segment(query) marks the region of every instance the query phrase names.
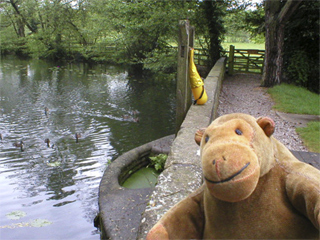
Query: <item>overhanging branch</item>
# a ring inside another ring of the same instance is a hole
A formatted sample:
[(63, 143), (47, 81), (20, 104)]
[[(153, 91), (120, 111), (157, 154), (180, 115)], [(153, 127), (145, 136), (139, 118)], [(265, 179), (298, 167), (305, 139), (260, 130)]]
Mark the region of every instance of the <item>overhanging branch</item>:
[(302, 1), (303, 0), (288, 0), (284, 6), (282, 8), (278, 16), (278, 23), (281, 24), (285, 23), (290, 18)]
[(35, 33), (37, 32), (36, 29), (35, 29), (29, 24), (25, 18), (21, 13), (19, 10), (17, 5), (15, 1), (14, 3), (14, 0), (10, 0), (10, 2), (15, 11), (21, 18), (24, 24), (26, 24), (26, 25), (31, 32)]

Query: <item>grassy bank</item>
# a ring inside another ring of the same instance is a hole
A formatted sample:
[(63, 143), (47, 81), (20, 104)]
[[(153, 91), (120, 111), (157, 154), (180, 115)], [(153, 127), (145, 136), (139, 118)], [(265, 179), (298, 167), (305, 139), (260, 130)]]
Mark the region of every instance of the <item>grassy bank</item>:
[[(286, 84), (282, 84), (269, 89), (268, 92), (271, 96), (275, 102), (274, 108), (279, 111), (289, 113), (301, 114), (320, 115), (320, 96), (317, 94), (311, 92), (304, 88), (292, 85)], [(297, 132), (301, 137), (306, 147), (311, 151), (320, 153), (320, 122), (309, 122), (307, 127), (299, 128), (296, 129)]]
[(279, 111), (288, 113), (303, 114), (315, 115), (319, 115), (320, 99), (319, 95), (311, 92), (304, 88), (292, 85), (286, 84), (281, 84), (269, 89), (268, 92), (271, 95), (275, 102), (274, 108)]
[(320, 122), (309, 122), (307, 125), (307, 127), (301, 128), (297, 128), (296, 130), (303, 140), (304, 143), (309, 150), (313, 152), (317, 152), (320, 153)]

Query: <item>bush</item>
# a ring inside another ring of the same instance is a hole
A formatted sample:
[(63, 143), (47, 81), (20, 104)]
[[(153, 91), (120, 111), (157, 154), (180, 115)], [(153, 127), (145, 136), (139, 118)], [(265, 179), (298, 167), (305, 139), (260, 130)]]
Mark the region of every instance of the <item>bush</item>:
[(296, 84), (300, 86), (306, 86), (310, 73), (310, 69), (308, 56), (305, 52), (301, 50), (298, 50), (294, 52), (294, 54), (290, 57), (287, 71), (288, 75), (288, 77), (295, 81)]
[(151, 161), (150, 165), (154, 167), (156, 171), (161, 171), (165, 168), (164, 167), (167, 157), (167, 155), (165, 154), (160, 154), (154, 157), (149, 157)]
[(284, 53), (284, 71), (290, 79), (287, 81), (306, 87), (311, 91), (319, 93), (319, 32), (320, 28), (319, 15), (320, 1), (302, 1), (297, 12), (291, 17), (289, 25), (287, 23), (285, 28)]
[(156, 72), (168, 73), (175, 72), (177, 67), (177, 49), (168, 47), (161, 50), (157, 50), (157, 49), (147, 54), (147, 58), (143, 61), (144, 67), (146, 69)]

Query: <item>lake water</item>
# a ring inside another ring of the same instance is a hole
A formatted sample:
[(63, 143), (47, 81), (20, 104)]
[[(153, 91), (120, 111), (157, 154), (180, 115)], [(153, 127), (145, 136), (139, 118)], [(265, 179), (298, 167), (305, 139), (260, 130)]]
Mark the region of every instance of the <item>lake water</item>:
[[(101, 177), (108, 163), (124, 152), (158, 138), (174, 133), (175, 115), (175, 81), (171, 79), (160, 80), (132, 76), (125, 68), (107, 65), (67, 64), (52, 63), (38, 60), (22, 60), (1, 57), (0, 66), (0, 133), (2, 137), (0, 141), (0, 239), (99, 239), (100, 235), (93, 225), (93, 220), (98, 212), (98, 189)], [(76, 143), (76, 132), (80, 134)], [(23, 141), (23, 150), (19, 145)]]

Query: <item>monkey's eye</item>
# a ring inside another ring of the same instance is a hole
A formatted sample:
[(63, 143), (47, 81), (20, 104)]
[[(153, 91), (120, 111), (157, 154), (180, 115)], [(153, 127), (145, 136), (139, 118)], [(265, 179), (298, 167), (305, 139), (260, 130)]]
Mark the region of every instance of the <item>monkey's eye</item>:
[(237, 135), (242, 135), (242, 131), (240, 129), (236, 129), (235, 132)]
[(206, 144), (209, 140), (209, 136), (207, 134), (205, 137), (205, 142)]

